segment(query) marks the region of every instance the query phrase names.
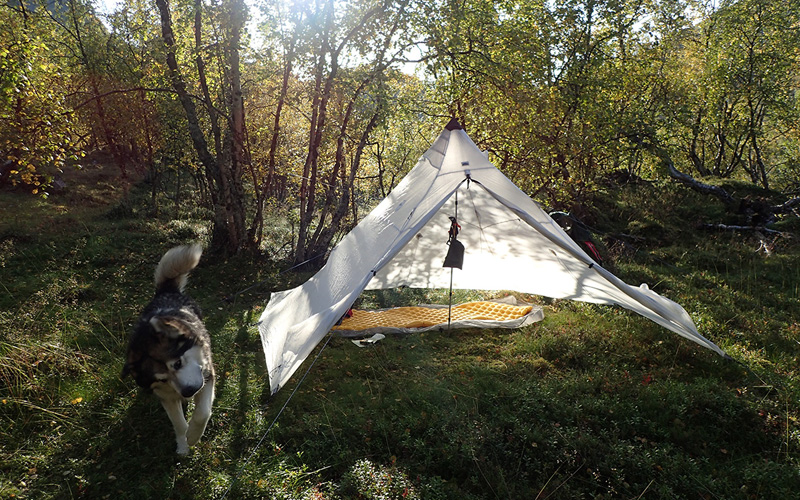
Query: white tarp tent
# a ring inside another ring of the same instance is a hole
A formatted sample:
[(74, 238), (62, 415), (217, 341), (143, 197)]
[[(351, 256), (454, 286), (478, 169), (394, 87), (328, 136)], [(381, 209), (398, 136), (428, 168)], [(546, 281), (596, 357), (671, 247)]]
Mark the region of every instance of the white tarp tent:
[(488, 160), (456, 121), (452, 120), (417, 164), (387, 197), (371, 212), (332, 250), (325, 266), (303, 285), (290, 290), (273, 293), (260, 319), (259, 326), (272, 392), (283, 386), (298, 367), (365, 289), (382, 289), (399, 287), (446, 288), (450, 286), (451, 270), (443, 267), (451, 216), (457, 212), (461, 230), (457, 238), (465, 247), (463, 270), (455, 269), (452, 275), (453, 288), (515, 291), (602, 304), (615, 304), (636, 312), (682, 336), (727, 357), (719, 347), (699, 334), (690, 317), (680, 305), (652, 291), (645, 285), (636, 288), (626, 284), (592, 260), (541, 207), (520, 190)]

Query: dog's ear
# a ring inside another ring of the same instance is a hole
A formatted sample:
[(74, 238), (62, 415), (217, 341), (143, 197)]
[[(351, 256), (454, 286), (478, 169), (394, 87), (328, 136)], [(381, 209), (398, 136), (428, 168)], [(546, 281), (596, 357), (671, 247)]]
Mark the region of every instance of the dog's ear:
[(150, 323), (156, 332), (162, 334), (171, 339), (177, 339), (183, 337), (188, 337), (191, 331), (191, 327), (185, 323), (182, 319), (172, 316), (155, 316), (150, 319)]

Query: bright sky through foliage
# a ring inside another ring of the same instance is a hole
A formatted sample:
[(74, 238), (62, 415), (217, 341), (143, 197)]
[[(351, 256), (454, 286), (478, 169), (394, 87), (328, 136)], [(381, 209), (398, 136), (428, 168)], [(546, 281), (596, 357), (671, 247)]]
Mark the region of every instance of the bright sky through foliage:
[[(260, 11), (257, 7), (254, 0), (244, 0), (248, 7), (249, 17), (249, 21), (247, 24), (247, 28), (250, 35), (251, 43), (251, 47), (257, 47), (260, 43), (261, 39), (257, 28), (262, 16)], [(97, 12), (102, 15), (109, 15), (115, 12), (122, 4), (124, 0), (95, 0)]]
[(122, 3), (121, 0), (96, 0), (95, 4), (99, 12), (105, 14), (109, 14), (114, 12), (117, 8), (120, 3)]

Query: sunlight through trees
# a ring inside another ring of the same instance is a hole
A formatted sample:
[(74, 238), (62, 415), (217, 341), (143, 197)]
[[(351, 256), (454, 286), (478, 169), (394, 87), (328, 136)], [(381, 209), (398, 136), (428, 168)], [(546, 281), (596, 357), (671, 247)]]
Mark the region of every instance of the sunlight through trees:
[(208, 209), (212, 246), (230, 253), (262, 245), (267, 214), (278, 211), (293, 223), (290, 258), (298, 263), (325, 252), (374, 200), (383, 197), (450, 116), (458, 117), (494, 162), (527, 192), (550, 206), (567, 208), (586, 199), (609, 174), (653, 179), (669, 175), (662, 160), (665, 153), (678, 170), (700, 177), (732, 178), (793, 194), (800, 188), (798, 79), (800, 7), (795, 3), (742, 0), (711, 5), (692, 2), (581, 0), (555, 3), (538, 0), (500, 1), (339, 0), (285, 1), (200, 0), (91, 2), (87, 0), (27, 1), (6, 4), (0, 11), (0, 154), (0, 183), (39, 194), (51, 192), (61, 170), (79, 166), (85, 154), (100, 155), (124, 174), (151, 179), (155, 211), (169, 179), (193, 183)]

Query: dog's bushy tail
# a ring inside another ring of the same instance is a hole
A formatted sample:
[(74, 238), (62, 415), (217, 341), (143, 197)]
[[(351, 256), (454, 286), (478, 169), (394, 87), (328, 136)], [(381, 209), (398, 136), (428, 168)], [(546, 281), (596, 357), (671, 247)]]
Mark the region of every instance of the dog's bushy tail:
[(166, 252), (159, 262), (155, 272), (155, 278), (156, 294), (172, 292), (182, 292), (186, 284), (189, 272), (196, 267), (199, 262), (202, 252), (202, 248), (199, 244), (190, 245), (175, 247)]

